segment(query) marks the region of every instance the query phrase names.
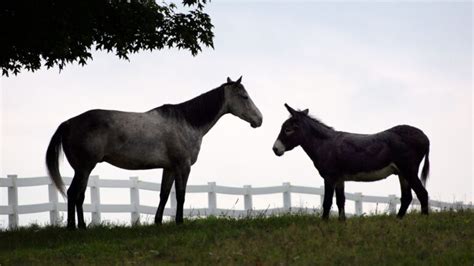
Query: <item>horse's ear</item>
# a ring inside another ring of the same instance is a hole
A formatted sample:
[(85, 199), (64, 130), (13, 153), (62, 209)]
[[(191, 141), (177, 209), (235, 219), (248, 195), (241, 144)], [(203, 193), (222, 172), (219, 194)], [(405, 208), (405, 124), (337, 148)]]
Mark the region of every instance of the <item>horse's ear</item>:
[(284, 105), (292, 116), (294, 116), (296, 114), (296, 110), (295, 110), (286, 103)]
[(227, 83), (231, 83), (232, 81), (228, 76), (227, 79)]
[(304, 113), (302, 114), (308, 115), (309, 111), (309, 109), (306, 109), (300, 112)]
[(240, 78), (235, 82), (238, 84), (240, 84), (242, 79), (242, 76), (240, 76)]

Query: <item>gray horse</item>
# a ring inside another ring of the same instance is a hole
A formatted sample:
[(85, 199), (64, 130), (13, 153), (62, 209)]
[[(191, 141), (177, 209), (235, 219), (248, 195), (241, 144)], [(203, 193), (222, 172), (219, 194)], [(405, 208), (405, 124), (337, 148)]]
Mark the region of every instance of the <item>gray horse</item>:
[(65, 188), (59, 170), (59, 158), (62, 147), (68, 161), (76, 173), (67, 192), (68, 206), (68, 217), (67, 228), (75, 229), (75, 209), (77, 210), (78, 228), (86, 228), (83, 213), (83, 205), (88, 179), (91, 172), (98, 162), (107, 162), (122, 169), (146, 169), (163, 168), (163, 173), (160, 194), (160, 201), (155, 218), (155, 225), (162, 222), (163, 213), (173, 182), (175, 182), (177, 204), (176, 223), (180, 225), (183, 221), (183, 208), (186, 186), (191, 167), (196, 162), (203, 137), (216, 123), (224, 115), (230, 113), (248, 122), (255, 128), (262, 124), (262, 115), (249, 96), (241, 82), (242, 76), (236, 82), (227, 77), (227, 82), (212, 90), (188, 101), (175, 105), (167, 104), (143, 113), (139, 113), (104, 110), (91, 110), (62, 123), (52, 137), (46, 153), (46, 164), (49, 175), (57, 188), (65, 196)]

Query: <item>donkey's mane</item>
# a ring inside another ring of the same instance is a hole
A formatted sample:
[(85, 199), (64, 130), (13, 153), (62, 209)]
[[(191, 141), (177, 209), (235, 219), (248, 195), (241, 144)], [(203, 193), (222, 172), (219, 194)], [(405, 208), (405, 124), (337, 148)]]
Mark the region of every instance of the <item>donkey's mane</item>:
[(186, 120), (191, 125), (198, 128), (206, 125), (212, 122), (218, 114), (224, 104), (225, 96), (223, 87), (229, 83), (225, 83), (217, 88), (211, 90), (185, 102), (177, 104), (166, 104), (154, 109), (169, 117)]
[(329, 137), (329, 134), (335, 131), (334, 128), (327, 125), (320, 120), (316, 118), (309, 115), (304, 115), (304, 119), (303, 120), (304, 124), (308, 126), (308, 127), (313, 133), (318, 135), (322, 137)]

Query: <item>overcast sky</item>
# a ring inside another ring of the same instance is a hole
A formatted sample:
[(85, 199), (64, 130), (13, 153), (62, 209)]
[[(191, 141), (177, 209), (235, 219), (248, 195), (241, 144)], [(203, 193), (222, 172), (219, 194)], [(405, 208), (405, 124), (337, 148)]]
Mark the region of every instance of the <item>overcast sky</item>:
[[(309, 108), (311, 114), (338, 130), (362, 133), (375, 133), (399, 124), (410, 124), (423, 130), (431, 140), (431, 173), (427, 187), (431, 198), (446, 201), (462, 200), (468, 202), (473, 200), (472, 113), (472, 2), (444, 3), (393, 3), (247, 2), (241, 3), (212, 1), (206, 8), (215, 26), (215, 49), (206, 49), (194, 58), (188, 51), (166, 50), (155, 52), (142, 52), (125, 61), (104, 52), (93, 52), (94, 59), (84, 67), (69, 64), (60, 74), (58, 69), (43, 70), (32, 73), (25, 71), (18, 75), (1, 79), (1, 156), (0, 177), (15, 173), (22, 177), (45, 176), (44, 156), (50, 138), (60, 123), (87, 110), (96, 108), (132, 111), (145, 111), (166, 103), (180, 103), (223, 84), (228, 76), (235, 79), (243, 74), (243, 83), (264, 117), (262, 127), (254, 130), (245, 122), (231, 115), (224, 116), (204, 139), (198, 161), (191, 170), (189, 184), (204, 184), (211, 181), (230, 186), (269, 186), (289, 182), (296, 185), (321, 186), (324, 182), (302, 149), (298, 148), (277, 158), (271, 149), (283, 122), (289, 116), (282, 104), (287, 103), (296, 108)], [(372, 183), (346, 183), (346, 191), (375, 195), (400, 194), (398, 177), (392, 176), (385, 180)], [(137, 175), (142, 179), (160, 182), (162, 170), (126, 171), (104, 163), (98, 165), (92, 173), (103, 178), (125, 179)], [(21, 189), (20, 203), (39, 203), (47, 200), (47, 190)], [(194, 199), (188, 196), (186, 206), (205, 205), (208, 196)], [(72, 170), (64, 159), (61, 170), (64, 176), (73, 176)], [(7, 204), (6, 189), (0, 189), (0, 205)], [(149, 204), (158, 205), (158, 193), (150, 195)], [(128, 191), (109, 192), (112, 201)], [(268, 204), (263, 198), (259, 204)]]

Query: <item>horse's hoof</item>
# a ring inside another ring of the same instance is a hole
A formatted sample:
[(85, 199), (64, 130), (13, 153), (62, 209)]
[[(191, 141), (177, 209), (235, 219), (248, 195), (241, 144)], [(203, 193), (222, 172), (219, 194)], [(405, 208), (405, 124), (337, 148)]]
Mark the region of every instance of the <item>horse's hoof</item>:
[(162, 217), (161, 219), (159, 218), (154, 220), (154, 224), (158, 226), (162, 225)]

